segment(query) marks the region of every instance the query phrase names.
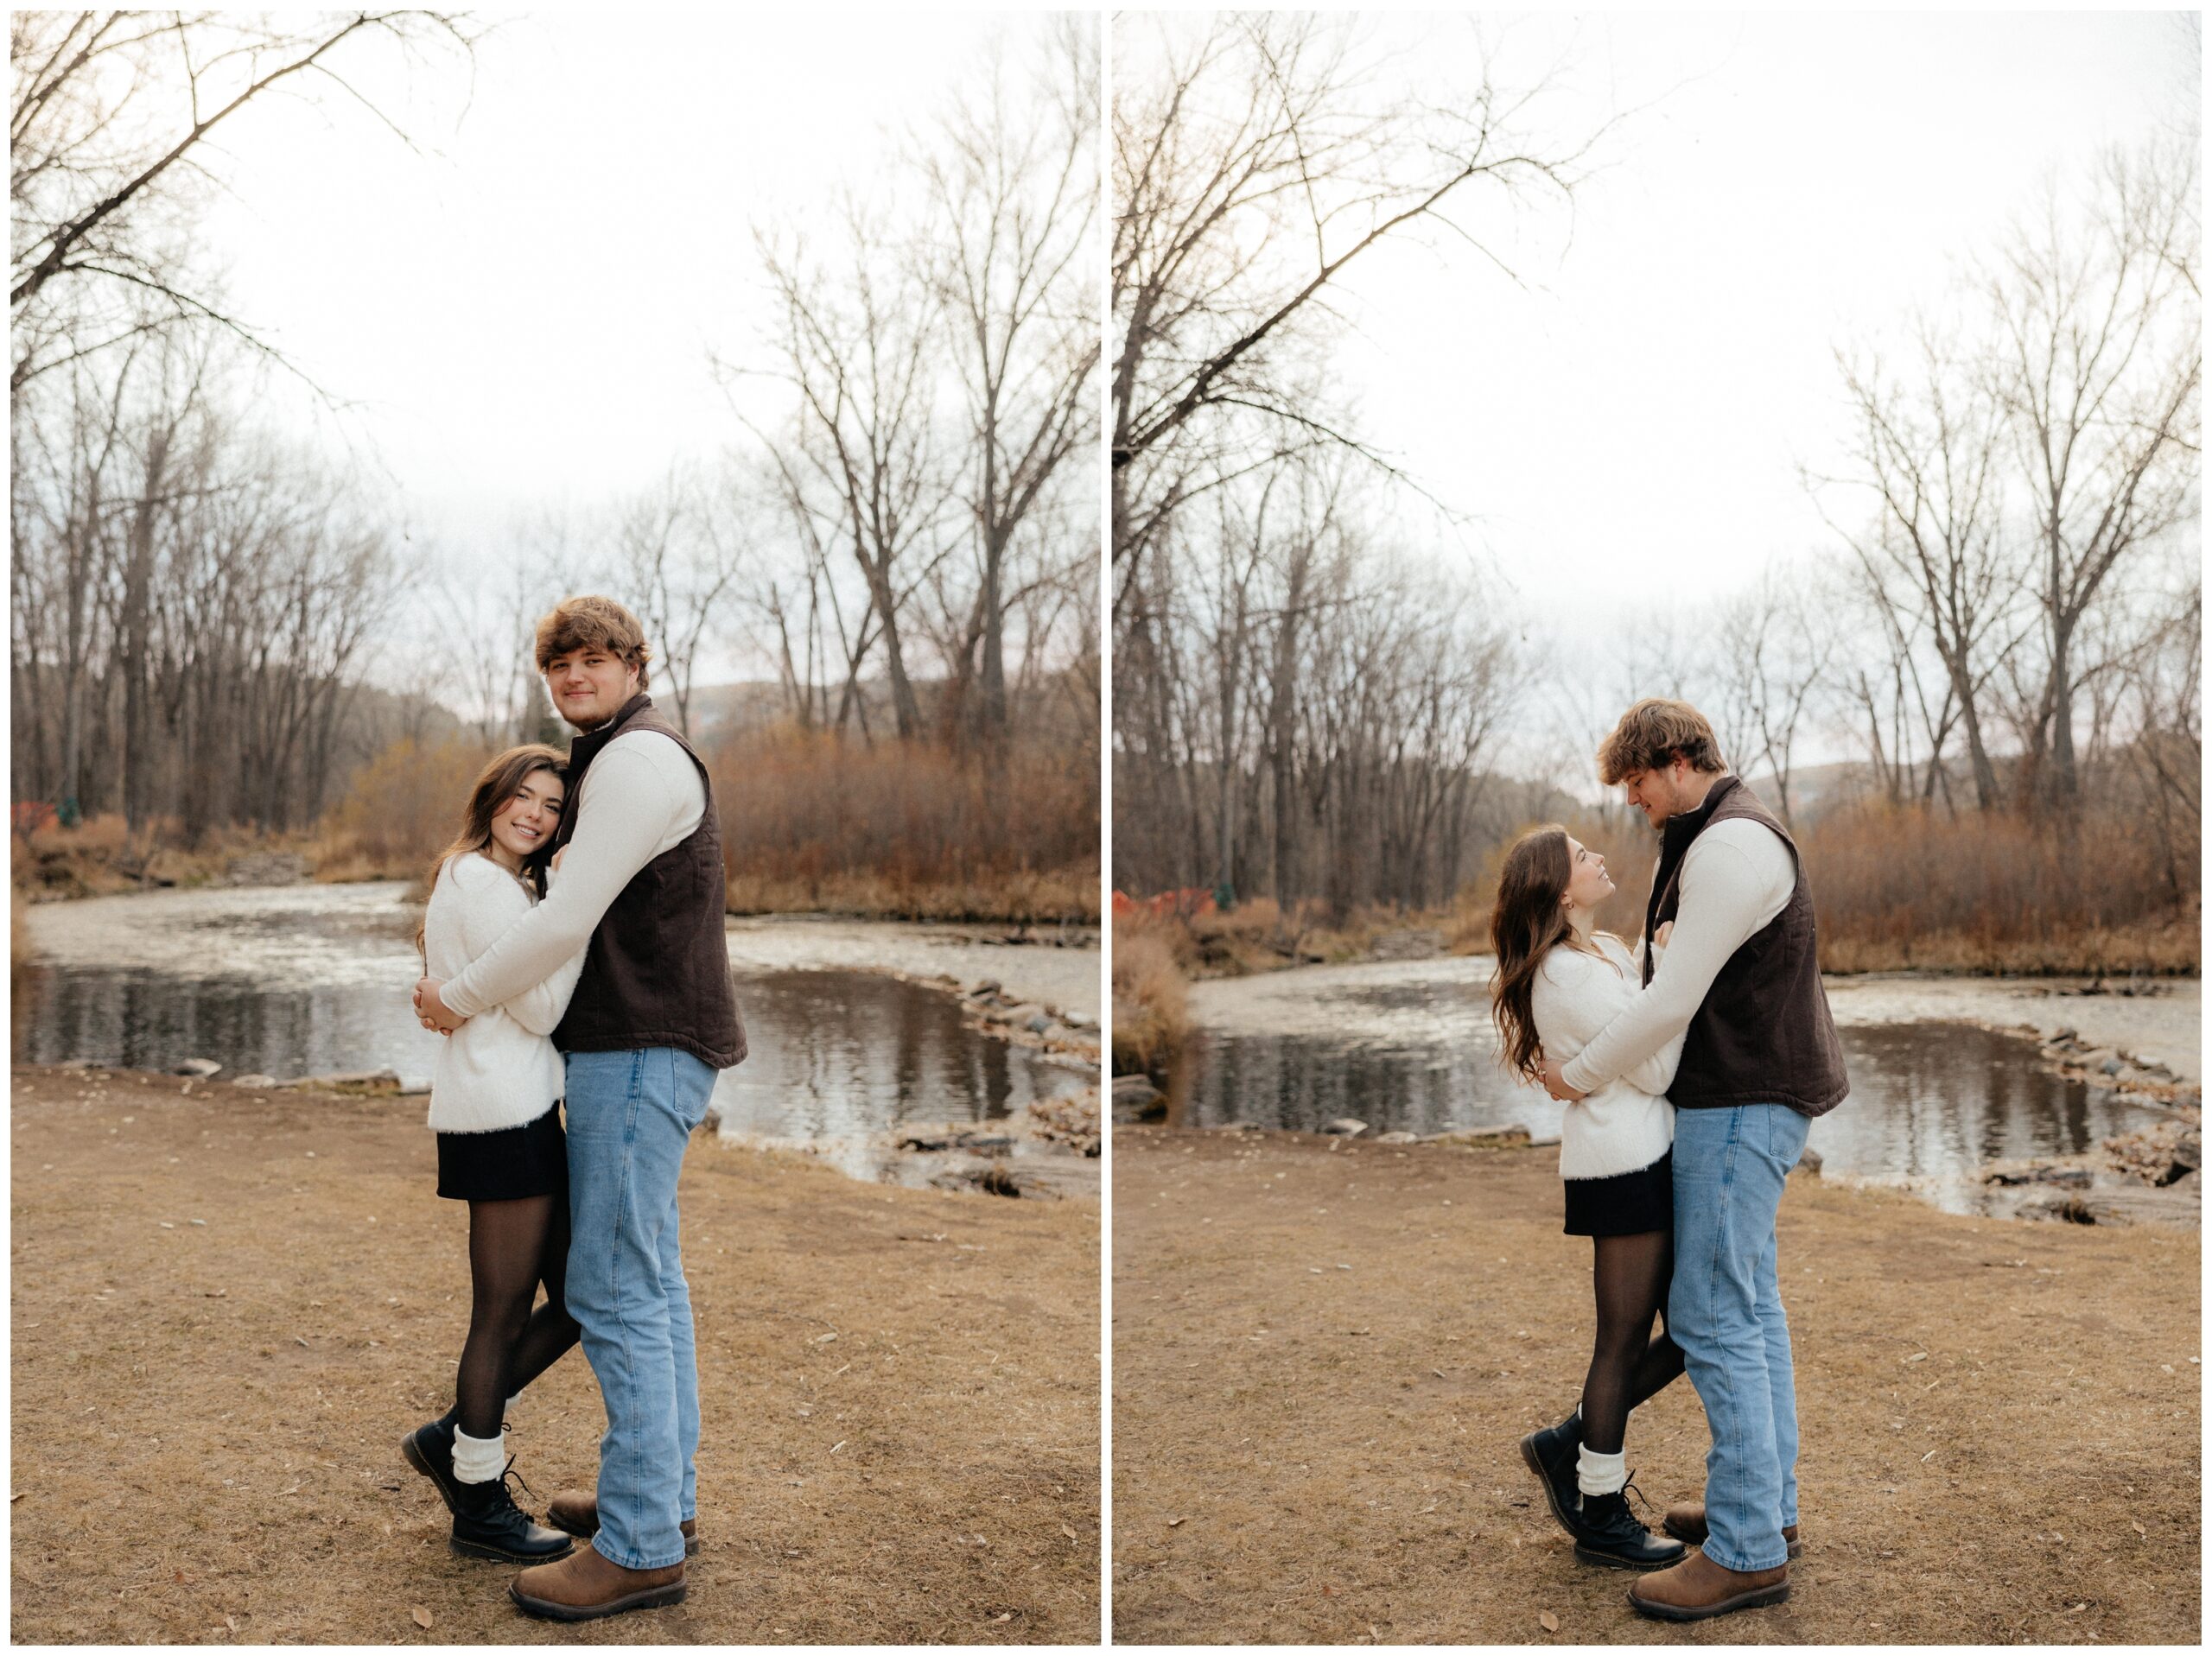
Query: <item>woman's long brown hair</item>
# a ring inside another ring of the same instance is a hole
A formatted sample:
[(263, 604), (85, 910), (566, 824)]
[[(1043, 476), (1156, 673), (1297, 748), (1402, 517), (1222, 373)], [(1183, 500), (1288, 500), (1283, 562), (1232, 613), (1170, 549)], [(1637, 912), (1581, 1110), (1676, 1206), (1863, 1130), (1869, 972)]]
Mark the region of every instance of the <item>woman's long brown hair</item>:
[[(473, 784), (464, 812), (463, 825), (454, 839), (439, 854), (429, 868), (425, 888), (434, 892), (438, 877), (448, 862), (458, 855), (486, 850), (492, 844), (491, 825), (494, 817), (531, 774), (544, 771), (566, 782), (568, 762), (556, 750), (541, 744), (527, 744), (506, 750), (488, 762)], [(523, 863), (522, 877), (541, 898), (545, 891), (544, 871), (555, 849), (550, 838)], [(415, 942), (419, 954), (426, 955), (424, 938), (426, 918), (418, 923)]]
[(1497, 964), (1491, 986), (1493, 1019), (1503, 1043), (1504, 1061), (1510, 1069), (1531, 1083), (1541, 1078), (1541, 1051), (1532, 1010), (1533, 982), (1547, 955), (1558, 944), (1580, 947), (1561, 902), (1573, 872), (1567, 829), (1553, 823), (1526, 830), (1506, 852), (1491, 919), (1491, 943)]

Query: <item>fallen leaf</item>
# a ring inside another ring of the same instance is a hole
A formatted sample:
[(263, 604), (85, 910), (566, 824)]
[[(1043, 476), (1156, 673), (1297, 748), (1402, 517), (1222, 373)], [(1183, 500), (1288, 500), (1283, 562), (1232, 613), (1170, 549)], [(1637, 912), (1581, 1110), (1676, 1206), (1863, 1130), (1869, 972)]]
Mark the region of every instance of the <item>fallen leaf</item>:
[(1929, 1354), (1923, 1351), (1908, 1356), (1903, 1360), (1907, 1364), (1916, 1363), (1925, 1360)]
[(238, 1625), (235, 1616), (226, 1613), (224, 1618), (226, 1626), (229, 1631), (234, 1634), (238, 1631)]
[(993, 1624), (998, 1624), (1007, 1622), (1012, 1619), (1012, 1613), (1008, 1611), (1001, 1613), (993, 1619)]
[(2147, 1532), (2144, 1526), (2139, 1522), (2133, 1522), (2132, 1526), (2139, 1537), (2147, 1538)]
[(1540, 1614), (1539, 1620), (1540, 1626), (1548, 1633), (1558, 1633), (1560, 1625), (1558, 1617), (1553, 1613), (1548, 1610)]
[(1185, 1516), (1179, 1516), (1167, 1520), (1167, 1526), (1172, 1528), (1179, 1526), (1187, 1520)]
[(433, 1627), (433, 1618), (431, 1613), (424, 1607), (418, 1605), (413, 1608), (411, 1613), (412, 1621), (419, 1627), (426, 1631)]
[(1061, 1531), (1065, 1537), (1072, 1542), (1077, 1542), (1079, 1539), (1076, 1529), (1064, 1523), (1060, 1527)]

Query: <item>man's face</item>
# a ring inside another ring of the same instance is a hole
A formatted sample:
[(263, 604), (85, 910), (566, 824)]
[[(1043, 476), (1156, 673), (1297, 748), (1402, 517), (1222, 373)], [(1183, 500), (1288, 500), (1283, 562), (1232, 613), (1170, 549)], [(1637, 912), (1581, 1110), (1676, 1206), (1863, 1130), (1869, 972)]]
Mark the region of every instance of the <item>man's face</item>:
[(1633, 771), (1622, 780), (1629, 805), (1642, 811), (1654, 829), (1661, 828), (1667, 821), (1691, 805), (1686, 797), (1687, 777), (1691, 768), (1686, 760), (1677, 758), (1669, 768)]
[(585, 647), (556, 657), (547, 663), (543, 675), (555, 707), (563, 719), (579, 730), (592, 730), (613, 719), (638, 690), (638, 673), (623, 660), (602, 650)]

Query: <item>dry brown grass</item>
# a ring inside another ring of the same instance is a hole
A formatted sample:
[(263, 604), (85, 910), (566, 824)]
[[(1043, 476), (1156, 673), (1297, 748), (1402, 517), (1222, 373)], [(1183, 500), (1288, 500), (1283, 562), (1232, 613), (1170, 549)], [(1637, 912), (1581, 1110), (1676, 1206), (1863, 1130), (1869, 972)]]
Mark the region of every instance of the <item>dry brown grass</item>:
[[(995, 775), (934, 745), (882, 743), (873, 749), (786, 730), (745, 738), (710, 756), (728, 871), (728, 906), (736, 914), (827, 911), (882, 918), (1096, 924), (1100, 917), (1096, 780), (1057, 751), (1018, 749)], [(243, 828), (220, 830), (195, 849), (180, 849), (175, 824), (158, 823), (135, 837), (125, 834), (120, 816), (100, 816), (74, 830), (43, 828), (15, 848), (16, 880), (38, 900), (136, 890), (149, 882), (192, 885), (219, 879), (239, 854), (278, 850), (302, 856), (316, 880), (419, 879), (459, 828), (468, 790), (493, 750), (463, 739), (424, 745), (403, 738), (361, 768), (346, 797), (313, 833), (270, 836)]]
[(18, 900), (35, 903), (137, 891), (156, 886), (196, 886), (224, 879), (236, 858), (256, 853), (282, 853), (313, 860), (317, 845), (314, 837), (305, 834), (266, 834), (240, 826), (208, 833), (197, 846), (185, 846), (181, 828), (173, 819), (157, 819), (132, 834), (119, 814), (102, 814), (71, 829), (52, 825), (14, 838), (11, 848), (11, 878)]
[[(1999, 810), (1984, 815), (1876, 804), (1836, 811), (1797, 835), (1816, 898), (1823, 968), (1834, 973), (1915, 970), (2018, 975), (2193, 974), (2201, 969), (2200, 900), (2193, 888), (2177, 896), (2165, 879), (2156, 846), (2121, 814), (2092, 809), (2073, 826)], [(1642, 931), (1655, 843), (1644, 828), (1587, 815), (1566, 819), (1569, 833), (1605, 853), (1618, 888), (1599, 912), (1599, 923), (1631, 939)], [(1452, 905), (1447, 930), (1455, 954), (1484, 954), (1502, 846)]]
[(460, 831), (471, 785), (494, 751), (475, 741), (457, 738), (427, 746), (404, 738), (385, 749), (359, 771), (346, 797), (327, 816), (317, 841), (315, 878), (326, 881), (423, 878), (432, 861)]
[[(1115, 1618), (1117, 1640), (1151, 1643), (2196, 1643), (2200, 1631), (2199, 1240), (2196, 1233), (1955, 1218), (1897, 1196), (1793, 1178), (1781, 1213), (1781, 1256), (1796, 1353), (1805, 1551), (1788, 1605), (1685, 1628), (1640, 1620), (1625, 1605), (1626, 1576), (1577, 1563), (1516, 1452), (1521, 1435), (1567, 1412), (1589, 1357), (1588, 1244), (1560, 1234), (1556, 1151), (1476, 1151), (1121, 1127), (1115, 1130)], [(1628, 1443), (1639, 1489), (1657, 1504), (1700, 1492), (1707, 1434), (1694, 1391), (1681, 1382), (1636, 1415)]]
[[(873, 1186), (810, 1164), (698, 1143), (683, 1169), (684, 1254), (699, 1328), (704, 1432), (700, 1460), (700, 1548), (683, 1606), (568, 1628), (522, 1617), (504, 1596), (512, 1569), (451, 1555), (445, 1509), (397, 1455), (397, 1438), (447, 1400), (467, 1306), (464, 1210), (434, 1196), (434, 1149), (416, 1101), (266, 1095), (123, 1074), (111, 1080), (18, 1068), (13, 1093), (12, 1634), (18, 1643), (1095, 1643), (1099, 1627), (1098, 1206)], [(590, 1485), (604, 1414), (581, 1352), (563, 1358), (515, 1411), (517, 1465), (538, 1493)]]
[(861, 913), (897, 917), (985, 917), (1096, 923), (1098, 917), (1098, 820), (1096, 771), (1060, 746), (1017, 744), (995, 770), (936, 743), (884, 741), (868, 746), (824, 733), (782, 727), (741, 735), (709, 757), (734, 902), (742, 909), (802, 906), (844, 908), (837, 892), (865, 892)]
[(1094, 871), (1076, 870), (1041, 872), (1020, 871), (945, 884), (896, 880), (865, 871), (805, 879), (734, 873), (727, 884), (727, 908), (732, 914), (831, 913), (869, 918), (963, 922), (1009, 922), (1022, 925), (1096, 924), (1099, 911), (1097, 879)]
[[(2168, 887), (2154, 847), (2135, 824), (2111, 811), (2088, 811), (2075, 823), (2036, 821), (2009, 812), (1960, 815), (1872, 805), (1826, 817), (1802, 835), (1803, 852), (1818, 894), (1824, 956), (1879, 964), (1883, 969), (1926, 965), (1970, 970), (2084, 974), (2136, 971), (2194, 973), (2201, 963), (2196, 891)], [(1872, 966), (1834, 966), (1832, 970), (1872, 969)]]
[(1113, 1066), (1115, 1074), (1147, 1073), (1163, 1076), (1188, 1031), (1185, 977), (1177, 961), (1166, 926), (1119, 915), (1115, 919), (1112, 952)]

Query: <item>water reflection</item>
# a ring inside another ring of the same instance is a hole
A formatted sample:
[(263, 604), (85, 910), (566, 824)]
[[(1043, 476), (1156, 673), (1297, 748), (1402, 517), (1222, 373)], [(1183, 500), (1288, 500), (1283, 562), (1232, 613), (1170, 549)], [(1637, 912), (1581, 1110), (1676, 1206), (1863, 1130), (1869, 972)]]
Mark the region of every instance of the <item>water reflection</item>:
[[(1809, 1138), (1829, 1173), (1887, 1180), (1961, 1175), (1995, 1159), (2082, 1153), (2113, 1134), (2163, 1120), (2164, 1115), (2048, 1071), (2030, 1040), (1967, 1025), (1920, 1024), (1841, 1030), (1853, 1092), (1840, 1107), (1815, 1122)], [(1205, 1032), (1192, 1041), (1173, 1091), (1173, 1119), (1194, 1126), (1242, 1122), (1310, 1132), (1340, 1116), (1361, 1119), (1376, 1133), (1402, 1129), (1419, 1133), (1523, 1125), (1541, 1137), (1556, 1133), (1561, 1110), (1540, 1091), (1516, 1086), (1496, 1065), (1493, 1044), (1461, 1024), (1450, 1041), (1427, 1045), (1306, 1035)], [(1393, 988), (1385, 999), (1413, 993)]]
[[(902, 1125), (1001, 1120), (1037, 1100), (1077, 1091), (1087, 1078), (1028, 1048), (1014, 1047), (964, 1026), (958, 1001), (941, 990), (873, 973), (791, 971), (739, 975), (736, 987), (752, 1049), (745, 1064), (721, 1075), (715, 1097), (726, 1135), (793, 1141), (848, 1139)], [(20, 1061), (48, 1064), (78, 1058), (118, 1067), (162, 1069), (194, 1056), (215, 1060), (232, 1076), (261, 1073), (282, 1079), (309, 1074), (391, 1069), (410, 1086), (428, 1083), (439, 1040), (414, 1022), (404, 986), (412, 981), (414, 955), (404, 945), (364, 935), (343, 960), (340, 980), (275, 983), (248, 975), (186, 975), (143, 966), (35, 965), (15, 983), (15, 1052)]]
[(715, 1096), (725, 1133), (761, 1139), (822, 1140), (896, 1126), (1003, 1119), (1037, 1100), (1072, 1093), (1084, 1084), (1084, 1077), (1030, 1050), (985, 1037), (963, 1025), (959, 1003), (950, 994), (880, 974), (826, 971), (795, 971), (739, 978), (739, 993), (751, 1051), (745, 1063), (721, 1076)]

